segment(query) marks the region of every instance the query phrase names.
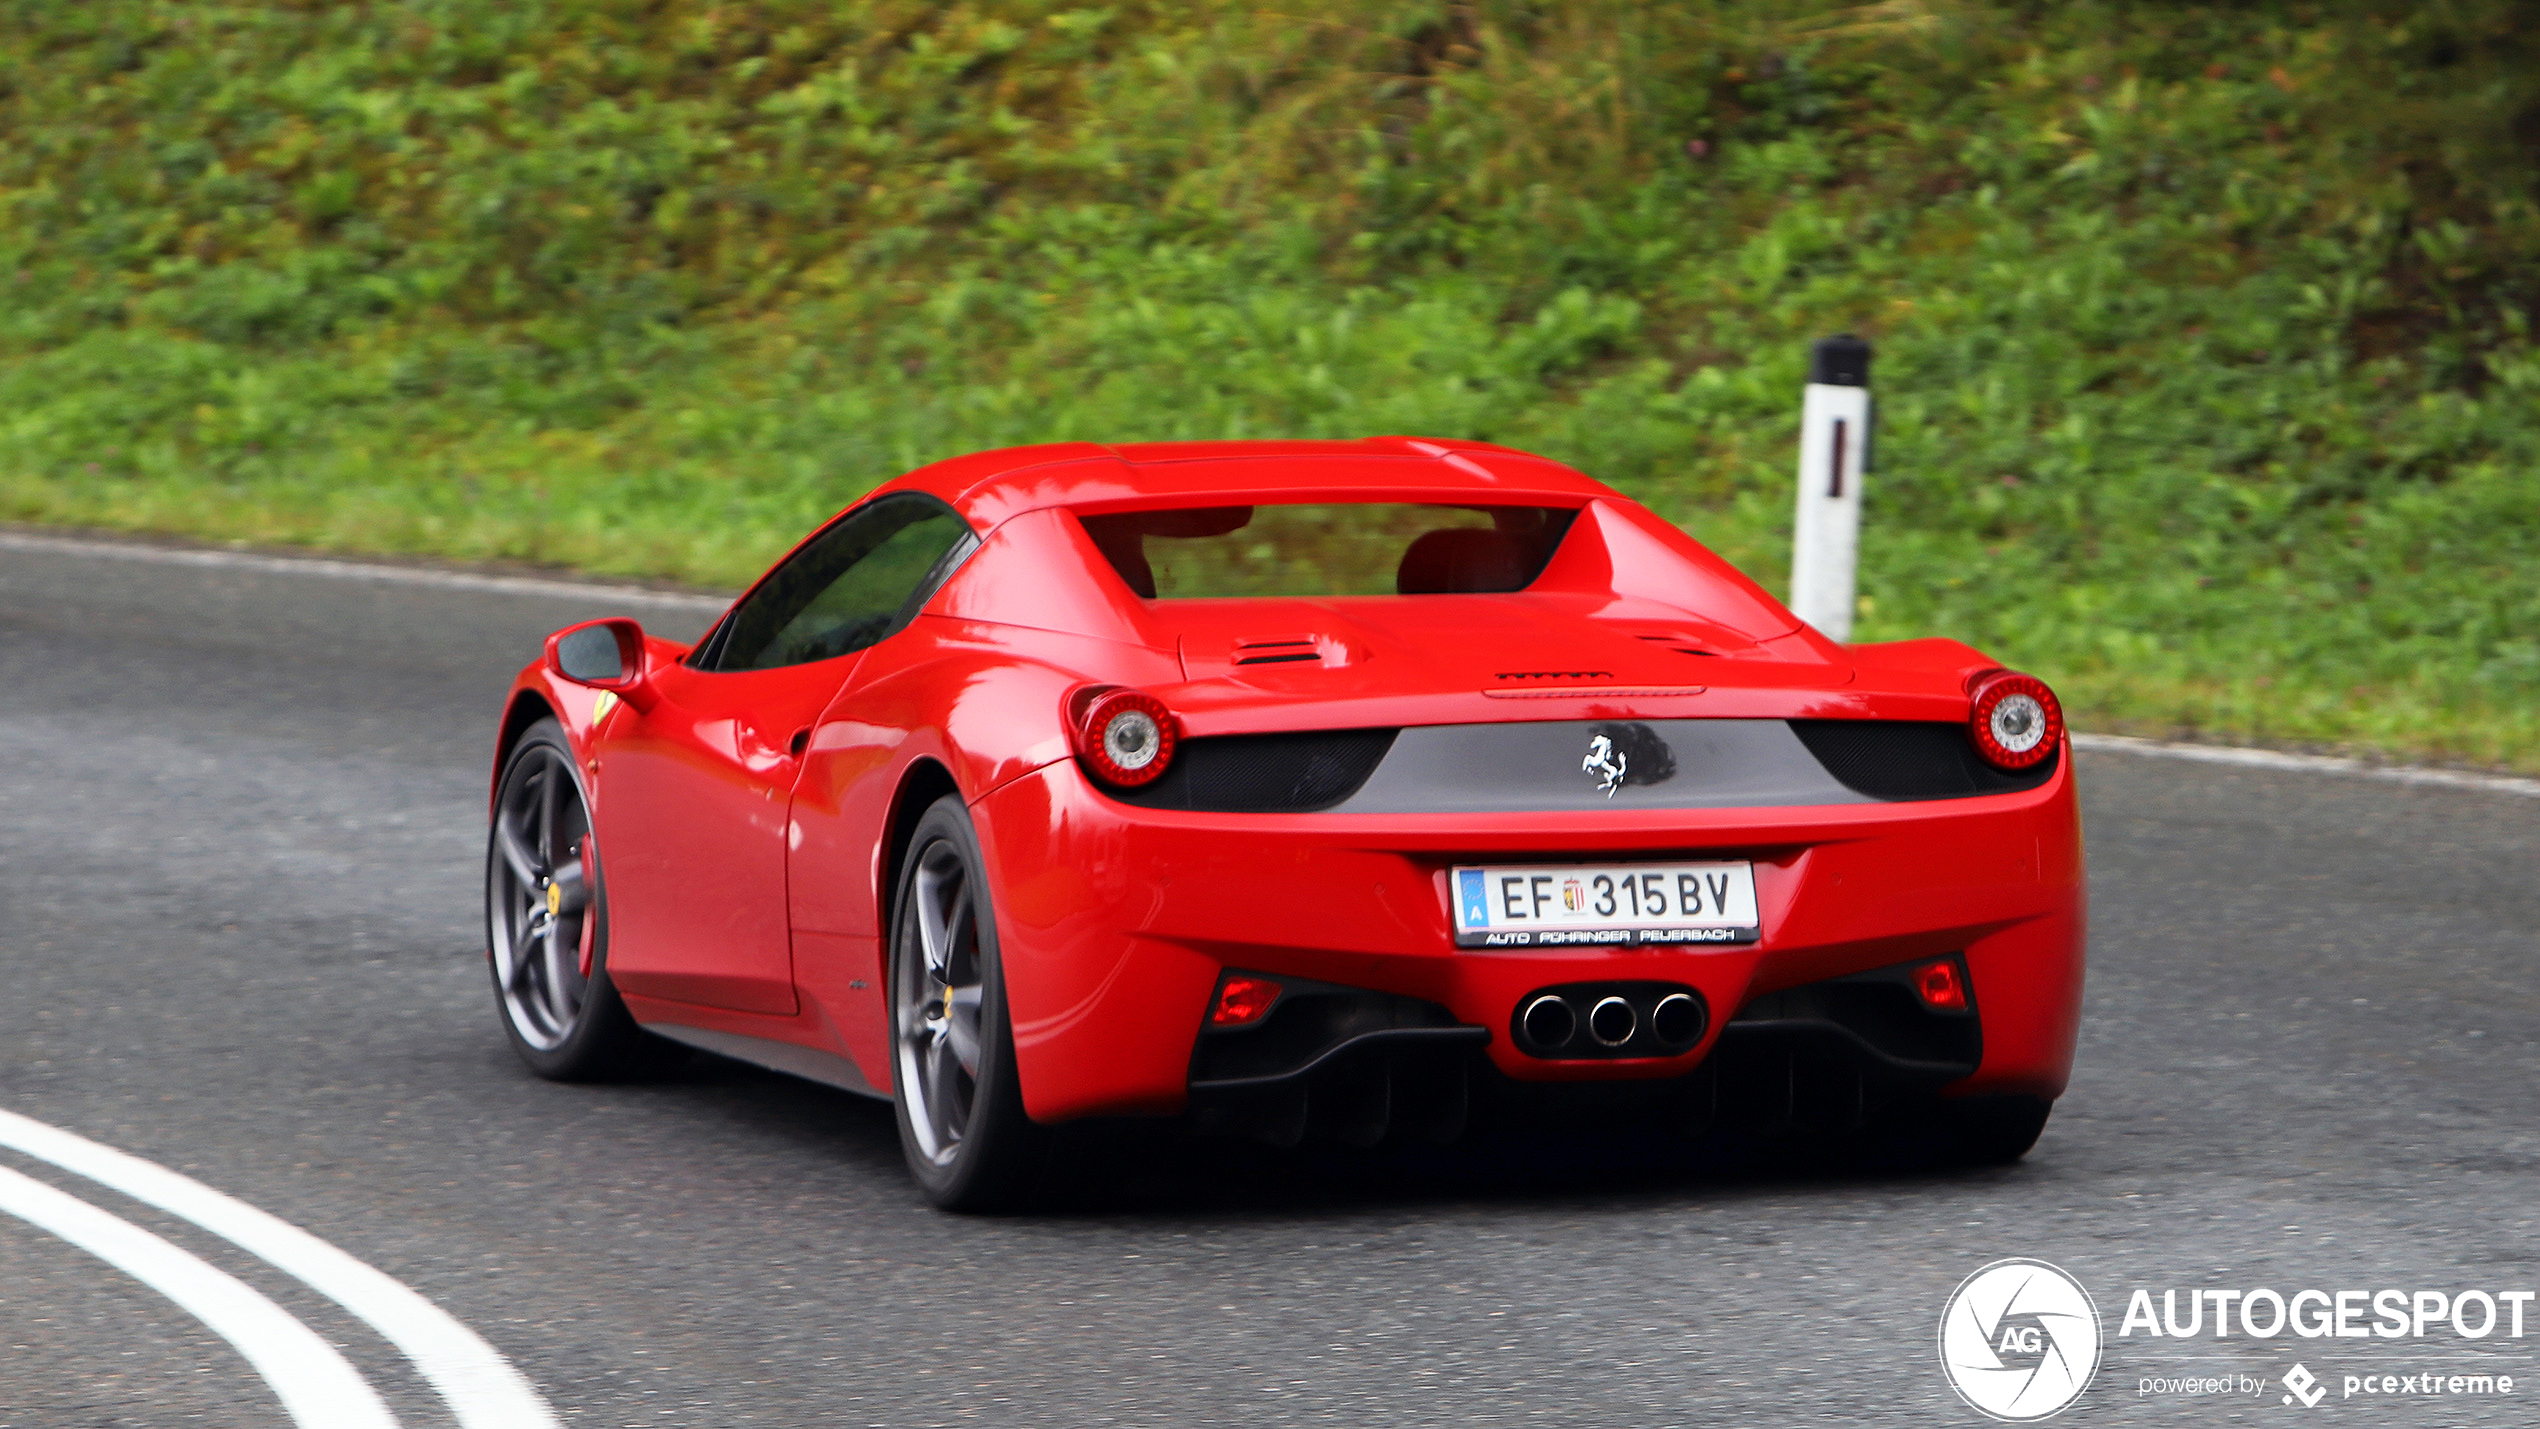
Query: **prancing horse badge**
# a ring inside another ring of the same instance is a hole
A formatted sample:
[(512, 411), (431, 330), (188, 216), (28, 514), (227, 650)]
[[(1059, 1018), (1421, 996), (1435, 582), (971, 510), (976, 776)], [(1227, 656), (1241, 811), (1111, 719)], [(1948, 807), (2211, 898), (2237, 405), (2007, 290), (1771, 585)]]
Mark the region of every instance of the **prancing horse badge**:
[(1610, 799), (1625, 780), (1628, 767), (1628, 756), (1616, 747), (1612, 738), (1601, 733), (1593, 736), (1581, 767), (1583, 772), (1599, 777), (1599, 789)]
[(1610, 799), (1625, 785), (1648, 786), (1664, 783), (1678, 772), (1674, 752), (1662, 736), (1648, 724), (1637, 722), (1618, 722), (1593, 725), (1589, 745), (1580, 769), (1596, 780), (1598, 789)]

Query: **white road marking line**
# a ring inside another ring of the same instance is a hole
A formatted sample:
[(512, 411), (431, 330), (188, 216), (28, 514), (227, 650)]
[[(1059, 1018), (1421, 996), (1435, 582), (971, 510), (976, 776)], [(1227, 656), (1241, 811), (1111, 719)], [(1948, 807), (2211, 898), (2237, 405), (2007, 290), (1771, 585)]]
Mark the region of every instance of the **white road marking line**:
[(153, 1233), (13, 1169), (0, 1166), (0, 1212), (6, 1212), (92, 1254), (170, 1300), (234, 1346), (279, 1397), (292, 1422), (310, 1429), (397, 1429), (397, 1422), (376, 1392), (335, 1348), (260, 1292)]
[(642, 604), (720, 614), (730, 603), (729, 597), (670, 592), (631, 586), (441, 570), (315, 557), (284, 557), (245, 552), (180, 548), (0, 530), (0, 550), (76, 555), (159, 564), (249, 570), (265, 573), (486, 592)]
[(2126, 736), (2076, 733), (2071, 737), (2076, 748), (2281, 771), (2342, 775), (2410, 785), (2467, 789), (2526, 797), (2540, 797), (2540, 779), (2403, 765), (2385, 766), (2349, 758), (2296, 754), (2250, 748), (2161, 741)]
[(362, 1319), (395, 1345), (448, 1405), (462, 1429), (560, 1429), (559, 1422), (529, 1380), (473, 1331), (408, 1287), (306, 1231), (175, 1171), (20, 1115), (0, 1109), (0, 1144), (87, 1178), (202, 1227), (283, 1270)]

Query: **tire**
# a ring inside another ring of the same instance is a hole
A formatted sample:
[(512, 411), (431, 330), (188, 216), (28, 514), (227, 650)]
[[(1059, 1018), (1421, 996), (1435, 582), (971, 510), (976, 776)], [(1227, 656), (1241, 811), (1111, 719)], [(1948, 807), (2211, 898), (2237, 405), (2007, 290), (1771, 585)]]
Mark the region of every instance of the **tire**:
[(2052, 1102), (2043, 1098), (2020, 1096), (1991, 1096), (1944, 1102), (1938, 1108), (1939, 1127), (1950, 1164), (1969, 1167), (2005, 1166), (2018, 1162), (2030, 1151), (2039, 1138), (2052, 1110)]
[(506, 756), (489, 834), (486, 878), (488, 954), (499, 1018), (516, 1053), (537, 1076), (556, 1081), (588, 1081), (632, 1075), (659, 1064), (665, 1045), (635, 1024), (605, 973), (608, 922), (604, 883), (589, 839), (589, 799), (561, 725), (549, 717), (530, 726)]
[(895, 881), (889, 986), (893, 1023), (893, 1090), (901, 1143), (913, 1176), (928, 1200), (941, 1209), (968, 1212), (1020, 1209), (1038, 1198), (1051, 1138), (1026, 1115), (1019, 1083), (990, 893), (974, 829), (959, 797), (946, 795), (927, 810), (913, 832)]

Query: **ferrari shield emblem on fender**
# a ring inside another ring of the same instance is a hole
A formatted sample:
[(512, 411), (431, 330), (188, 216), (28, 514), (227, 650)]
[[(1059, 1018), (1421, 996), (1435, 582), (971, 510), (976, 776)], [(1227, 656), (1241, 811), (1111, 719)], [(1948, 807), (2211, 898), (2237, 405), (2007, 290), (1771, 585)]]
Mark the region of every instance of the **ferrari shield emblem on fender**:
[(1582, 771), (1598, 778), (1601, 791), (1610, 799), (1624, 781), (1628, 767), (1628, 756), (1616, 748), (1614, 741), (1606, 734), (1593, 735), (1581, 767)]

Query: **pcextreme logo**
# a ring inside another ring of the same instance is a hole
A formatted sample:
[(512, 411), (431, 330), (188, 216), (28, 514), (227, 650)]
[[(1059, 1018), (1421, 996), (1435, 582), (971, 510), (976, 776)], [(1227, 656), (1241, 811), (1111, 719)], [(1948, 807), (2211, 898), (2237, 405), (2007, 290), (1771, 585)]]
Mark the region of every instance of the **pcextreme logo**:
[(1976, 1411), (2001, 1421), (2026, 1422), (2049, 1418), (2073, 1404), (2090, 1384), (2101, 1358), (2101, 1326), (2095, 1306), (2082, 1284), (2059, 1267), (2040, 1260), (2012, 1257), (1983, 1266), (1960, 1284), (1945, 1304), (1938, 1335), (1941, 1364), (1951, 1387)]
[(2327, 1390), (2305, 1365), (2297, 1362), (2282, 1380), (2288, 1392), (2283, 1397), (2283, 1403), (2290, 1405), (2297, 1403), (2306, 1408), (2316, 1408), (2326, 1396)]

